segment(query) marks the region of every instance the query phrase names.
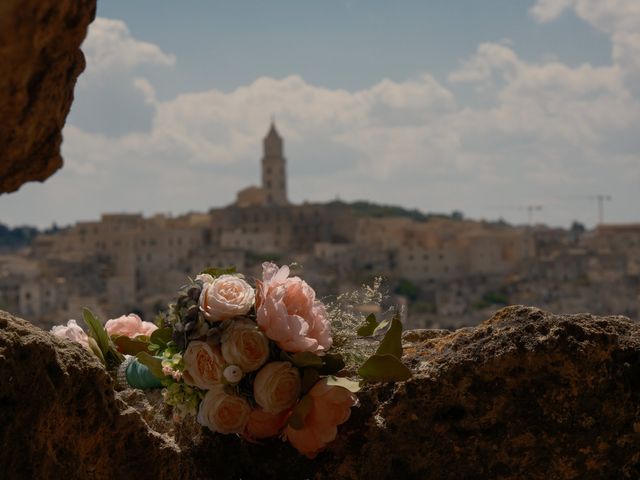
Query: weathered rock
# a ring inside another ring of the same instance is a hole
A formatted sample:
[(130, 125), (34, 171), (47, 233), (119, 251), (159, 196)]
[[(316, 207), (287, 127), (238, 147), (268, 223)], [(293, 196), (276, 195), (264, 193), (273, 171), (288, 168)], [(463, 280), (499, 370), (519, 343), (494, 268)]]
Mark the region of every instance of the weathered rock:
[(111, 378), (92, 354), (78, 344), (58, 338), (4, 312), (0, 312), (0, 469), (2, 479), (87, 479), (139, 478), (178, 479), (185, 468), (180, 459), (179, 449), (168, 436), (162, 436), (150, 429), (139, 412), (118, 398)]
[(15, 191), (24, 183), (30, 181), (43, 181), (63, 165), (60, 153), (61, 132), (71, 105), (76, 78), (83, 71), (85, 64), (84, 57), (79, 47), (85, 36), (89, 24), (95, 16), (96, 0), (3, 0), (0, 4), (0, 119), (0, 193)]
[(114, 395), (109, 377), (82, 348), (54, 338), (22, 321), (0, 316), (0, 433), (5, 449), (0, 454), (0, 468), (12, 478), (32, 477), (53, 478), (63, 473), (65, 478), (119, 475), (131, 478), (360, 479), (430, 478), (561, 479), (640, 478), (640, 325), (624, 317), (556, 316), (533, 308), (511, 307), (502, 310), (482, 325), (453, 332), (413, 332), (405, 335), (405, 360), (415, 371), (414, 377), (405, 383), (368, 386), (359, 396), (361, 402), (330, 447), (313, 461), (300, 456), (288, 444), (275, 440), (253, 445), (232, 436), (215, 435), (186, 423), (179, 425), (169, 422), (157, 393), (126, 391)]

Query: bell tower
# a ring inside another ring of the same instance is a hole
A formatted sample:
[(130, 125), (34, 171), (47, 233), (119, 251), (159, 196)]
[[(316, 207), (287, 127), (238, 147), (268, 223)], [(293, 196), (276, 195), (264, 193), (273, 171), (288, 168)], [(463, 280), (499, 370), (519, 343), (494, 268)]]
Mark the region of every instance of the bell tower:
[(275, 205), (279, 206), (288, 205), (286, 185), (286, 160), (283, 153), (283, 139), (278, 133), (275, 126), (275, 122), (272, 120), (270, 128), (266, 136), (263, 141), (263, 147), (264, 151), (262, 161), (262, 187), (265, 194), (265, 203), (270, 206)]

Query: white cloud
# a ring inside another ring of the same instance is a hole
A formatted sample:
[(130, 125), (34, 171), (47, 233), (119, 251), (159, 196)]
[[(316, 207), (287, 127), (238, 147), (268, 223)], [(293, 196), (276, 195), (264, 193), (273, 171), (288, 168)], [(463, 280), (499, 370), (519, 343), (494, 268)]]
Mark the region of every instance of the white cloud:
[[(90, 69), (74, 109), (78, 109), (65, 129), (63, 150), (66, 166), (61, 175), (45, 185), (39, 201), (53, 209), (58, 204), (69, 219), (90, 218), (105, 210), (184, 211), (231, 203), (236, 191), (259, 178), (260, 143), (273, 113), (286, 143), (292, 200), (328, 200), (337, 194), (346, 199), (366, 198), (440, 211), (462, 209), (473, 215), (488, 216), (486, 205), (505, 203), (520, 205), (566, 193), (582, 197), (606, 187), (632, 204), (640, 177), (640, 101), (628, 81), (635, 67), (621, 52), (634, 52), (634, 4), (620, 0), (540, 0), (530, 11), (537, 21), (552, 21), (568, 8), (612, 37), (612, 65), (570, 67), (555, 60), (530, 63), (519, 57), (514, 47), (500, 43), (484, 43), (448, 77), (449, 86), (427, 73), (400, 83), (385, 79), (368, 88), (353, 92), (312, 85), (296, 74), (280, 79), (263, 77), (227, 93), (217, 89), (198, 92), (185, 92), (169, 100), (157, 100), (152, 74), (138, 71), (140, 64), (172, 69), (176, 60), (157, 46), (133, 38), (123, 22), (97, 18), (85, 43)], [(580, 209), (565, 207), (544, 211), (549, 221), (566, 224), (579, 215)], [(462, 85), (477, 87), (484, 102), (464, 104), (452, 91)], [(76, 193), (83, 200), (70, 206), (53, 189)], [(624, 215), (635, 215), (630, 206)], [(618, 10), (603, 6), (619, 5)]]
[(90, 27), (89, 33), (82, 47), (87, 60), (87, 72), (80, 78), (83, 82), (88, 77), (115, 70), (130, 69), (142, 64), (171, 66), (175, 64), (175, 57), (162, 51), (160, 47), (154, 44), (138, 40), (132, 37), (124, 21), (97, 17)]
[(540, 22), (547, 22), (557, 19), (566, 9), (572, 9), (577, 16), (609, 36), (612, 44), (612, 60), (614, 65), (620, 69), (628, 88), (640, 94), (640, 1), (636, 0), (539, 0), (530, 10), (531, 15)]

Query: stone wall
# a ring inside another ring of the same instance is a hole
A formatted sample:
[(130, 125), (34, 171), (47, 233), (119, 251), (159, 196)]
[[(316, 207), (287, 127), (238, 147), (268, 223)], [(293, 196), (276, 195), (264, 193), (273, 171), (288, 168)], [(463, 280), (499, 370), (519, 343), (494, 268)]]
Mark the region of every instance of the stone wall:
[(0, 450), (0, 468), (6, 478), (125, 478), (362, 479), (459, 479), (463, 478), (542, 479), (639, 478), (640, 467), (640, 325), (622, 316), (597, 317), (586, 314), (557, 316), (531, 307), (507, 307), (479, 326), (455, 331), (429, 330), (405, 332), (404, 360), (414, 370), (414, 378), (404, 383), (368, 386), (359, 396), (361, 402), (328, 449), (312, 461), (298, 455), (288, 444), (275, 440), (253, 445), (232, 436), (214, 435), (189, 422), (174, 425), (157, 392), (147, 394), (137, 391), (114, 392), (112, 381), (96, 361), (79, 346), (55, 338), (24, 321), (3, 313), (0, 318), (0, 437), (4, 448)]

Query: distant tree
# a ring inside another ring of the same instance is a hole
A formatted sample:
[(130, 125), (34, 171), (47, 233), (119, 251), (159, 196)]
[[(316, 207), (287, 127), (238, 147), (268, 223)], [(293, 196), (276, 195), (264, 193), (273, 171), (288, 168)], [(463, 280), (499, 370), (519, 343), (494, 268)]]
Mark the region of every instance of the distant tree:
[(454, 210), (450, 215), (451, 219), (455, 220), (460, 221), (464, 219), (464, 213), (458, 210)]
[(24, 247), (29, 245), (33, 239), (37, 236), (39, 232), (37, 228), (29, 226), (22, 226), (11, 228), (3, 224), (0, 224), (0, 248), (7, 248), (12, 249)]
[(571, 225), (570, 230), (573, 233), (577, 234), (581, 234), (585, 232), (586, 228), (584, 224), (580, 222), (574, 220)]
[(417, 286), (408, 279), (401, 279), (398, 284), (394, 291), (398, 295), (406, 296), (409, 300), (414, 301), (418, 298), (419, 294), (419, 290)]

